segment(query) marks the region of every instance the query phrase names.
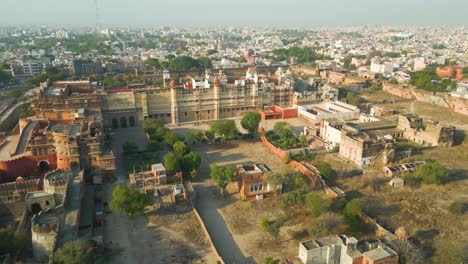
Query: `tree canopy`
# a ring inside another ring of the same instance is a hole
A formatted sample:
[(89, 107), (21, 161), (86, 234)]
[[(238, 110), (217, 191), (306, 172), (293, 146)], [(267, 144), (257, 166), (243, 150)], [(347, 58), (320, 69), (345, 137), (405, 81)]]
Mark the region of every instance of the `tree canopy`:
[(266, 217), (261, 217), (259, 223), (260, 223), (260, 227), (262, 230), (270, 235), (274, 238), (277, 244), (278, 236), (280, 231), (281, 225), (279, 222), (280, 221), (271, 221)]
[(435, 92), (445, 91), (449, 87), (455, 87), (456, 83), (448, 79), (442, 79), (437, 76), (435, 69), (431, 67), (424, 68), (425, 69), (411, 73), (411, 79), (410, 83), (414, 85), (419, 89)]
[(211, 171), (210, 175), (213, 180), (218, 187), (219, 187), (221, 192), (223, 192), (226, 187), (229, 183), (233, 182), (237, 179), (236, 178), (235, 172), (233, 167), (229, 166), (220, 167), (216, 165), (212, 165)]
[(287, 60), (291, 58), (295, 58), (298, 62), (302, 63), (309, 62), (313, 62), (316, 60), (324, 59), (328, 59), (329, 57), (319, 54), (317, 54), (314, 48), (308, 47), (301, 48), (299, 47), (290, 47), (292, 48), (284, 49), (276, 49), (272, 51), (275, 56), (274, 59), (277, 61), (282, 61)]
[(333, 169), (329, 163), (323, 162), (318, 162), (320, 163), (316, 164), (317, 169), (320, 171), (321, 176), (325, 178), (325, 179), (329, 179), (335, 177), (336, 175), (336, 171), (334, 170)]
[(261, 120), (261, 117), (259, 113), (257, 112), (249, 112), (242, 118), (241, 123), (242, 127), (246, 130), (247, 130), (249, 134), (253, 135), (257, 133), (258, 132), (259, 124)]
[(417, 168), (416, 173), (417, 176), (421, 178), (424, 183), (429, 184), (441, 184), (445, 183), (449, 180), (450, 176), (449, 174), (449, 170), (441, 164), (437, 162), (428, 162), (423, 165)]
[(310, 209), (311, 214), (316, 217), (326, 212), (330, 209), (330, 202), (317, 193), (310, 192), (312, 193), (307, 194), (305, 198), (305, 202), (306, 206)]
[(146, 62), (149, 66), (159, 68), (160, 66), (159, 60), (154, 58), (148, 58), (146, 61)]
[(116, 212), (124, 214), (128, 216), (132, 216), (136, 214), (142, 213), (144, 211), (144, 207), (150, 203), (150, 199), (148, 195), (139, 192), (133, 188), (122, 185), (117, 185), (114, 189), (112, 193), (113, 198), (110, 204), (110, 208)]
[(232, 120), (225, 119), (221, 119), (214, 122), (210, 125), (210, 129), (215, 135), (224, 139), (225, 140), (230, 140), (234, 139), (237, 135), (238, 134), (238, 130), (234, 121)]
[(82, 240), (75, 240), (65, 244), (54, 253), (53, 259), (54, 263), (61, 264), (90, 264), (94, 262), (93, 250), (91, 242), (86, 241)]
[(176, 56), (172, 57), (168, 57), (168, 62), (161, 63), (161, 65), (171, 71), (176, 71), (174, 72), (181, 71), (204, 70), (204, 69), (211, 68), (211, 60), (208, 58), (204, 57), (198, 58), (200, 59), (195, 59), (189, 56), (182, 56), (174, 57)]

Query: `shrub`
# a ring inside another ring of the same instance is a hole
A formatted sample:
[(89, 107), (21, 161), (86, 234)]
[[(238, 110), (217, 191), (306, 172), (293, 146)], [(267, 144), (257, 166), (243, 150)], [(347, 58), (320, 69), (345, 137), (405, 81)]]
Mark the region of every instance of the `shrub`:
[(304, 198), (301, 194), (301, 193), (297, 191), (293, 191), (284, 196), (283, 197), (282, 202), (284, 207), (288, 207), (292, 206), (301, 205), (304, 203)]
[(466, 207), (465, 203), (459, 202), (452, 202), (449, 207), (448, 210), (450, 213), (457, 215), (463, 215), (465, 213)]
[(321, 162), (316, 165), (316, 166), (318, 170), (319, 170), (322, 177), (326, 179), (330, 179), (335, 177), (336, 175), (336, 171), (332, 169), (332, 168), (329, 163), (323, 162)]
[(307, 208), (309, 208), (312, 215), (316, 217), (326, 212), (330, 209), (330, 203), (328, 199), (325, 199), (320, 195), (316, 193), (310, 193), (306, 195), (305, 201)]
[(427, 184), (436, 184), (438, 185), (446, 183), (449, 179), (449, 170), (446, 168), (441, 164), (437, 162), (427, 162), (427, 163), (417, 168), (416, 175), (421, 178), (424, 183)]
[(415, 176), (416, 175), (410, 174), (408, 174), (403, 177), (405, 184), (413, 188), (416, 188), (420, 186), (420, 179)]

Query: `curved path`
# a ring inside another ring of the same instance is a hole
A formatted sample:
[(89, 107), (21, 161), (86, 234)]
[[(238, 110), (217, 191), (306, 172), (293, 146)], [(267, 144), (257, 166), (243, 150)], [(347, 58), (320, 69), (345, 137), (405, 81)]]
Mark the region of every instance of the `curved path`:
[(33, 120), (29, 122), (23, 130), (20, 136), (20, 137), (17, 148), (16, 149), (15, 155), (19, 155), (25, 152), (26, 150), (27, 144), (30, 137), (32, 133), (38, 122), (39, 121)]

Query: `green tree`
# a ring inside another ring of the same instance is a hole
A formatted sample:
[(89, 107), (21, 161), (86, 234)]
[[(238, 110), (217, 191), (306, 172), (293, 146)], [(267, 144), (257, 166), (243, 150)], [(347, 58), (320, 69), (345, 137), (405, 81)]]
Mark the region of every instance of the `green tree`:
[(210, 69), (212, 67), (212, 63), (210, 59), (206, 57), (202, 57), (198, 59), (199, 62), (204, 69)]
[(146, 61), (147, 64), (152, 67), (159, 68), (160, 66), (159, 60), (154, 58), (148, 58)]
[(190, 173), (188, 174), (192, 177), (190, 178), (194, 178), (198, 175), (198, 170), (201, 164), (201, 158), (199, 154), (195, 152), (191, 151), (183, 157), (182, 166), (183, 167), (185, 172)]
[(449, 170), (441, 164), (437, 162), (428, 162), (416, 169), (416, 176), (420, 177), (424, 183), (429, 184), (442, 184), (446, 183), (449, 179)]
[(0, 70), (0, 83), (2, 82), (6, 82), (10, 80), (12, 78), (11, 74), (1, 69)]
[(282, 121), (278, 122), (274, 125), (274, 130), (279, 136), (282, 140), (286, 139), (286, 138), (294, 136), (293, 134), (293, 130), (292, 126), (289, 123)]
[(331, 165), (329, 163), (323, 162), (319, 162), (316, 166), (316, 167), (320, 172), (321, 176), (326, 179), (331, 179), (335, 177), (336, 175), (336, 171), (332, 169)]
[(254, 135), (258, 132), (259, 124), (261, 120), (261, 117), (259, 113), (257, 112), (249, 112), (242, 118), (241, 122), (241, 126), (246, 130), (247, 130), (250, 135)]
[(218, 53), (219, 52), (215, 49), (211, 49), (207, 51), (207, 54), (208, 56), (211, 55)]
[(24, 91), (17, 89), (15, 90), (10, 91), (6, 94), (10, 97), (17, 99), (23, 96), (24, 95)]
[(9, 227), (11, 228), (0, 228), (0, 254), (7, 254), (5, 253), (15, 254), (15, 247), (14, 243), (12, 243), (14, 240), (15, 232), (14, 228)]
[(236, 181), (236, 177), (234, 169), (230, 166), (218, 167), (217, 165), (213, 165), (211, 169), (210, 175), (213, 180), (215, 183), (220, 189), (220, 194), (224, 194), (225, 189), (229, 183)]
[(263, 263), (266, 264), (280, 264), (280, 261), (277, 259), (275, 259), (271, 257), (267, 257), (267, 259), (266, 257)]
[(260, 221), (260, 227), (262, 230), (263, 231), (270, 235), (275, 239), (275, 243), (277, 244), (281, 226), (282, 225), (278, 222), (280, 221), (271, 221), (266, 217), (261, 217), (259, 223)]
[(145, 132), (149, 134), (154, 134), (158, 128), (163, 126), (163, 124), (159, 121), (156, 119), (150, 118), (143, 120), (142, 126)]
[(191, 130), (193, 131), (189, 131), (187, 135), (187, 140), (188, 138), (189, 143), (196, 143), (201, 142), (205, 140), (205, 136), (203, 132), (204, 131), (196, 130)]
[(170, 146), (172, 146), (178, 141), (177, 134), (175, 132), (171, 131), (167, 131), (164, 137), (164, 141)]
[(82, 240), (74, 240), (65, 244), (55, 252), (53, 258), (53, 262), (59, 264), (90, 264), (94, 262), (93, 251), (91, 242), (86, 241)]
[(451, 241), (447, 240), (443, 240), (436, 243), (436, 249), (435, 254), (432, 260), (433, 264), (445, 263), (456, 264), (465, 263), (466, 254), (466, 250), (465, 245), (457, 240)]
[(307, 136), (303, 135), (299, 136), (299, 141), (301, 145), (301, 147), (306, 147), (308, 144), (307, 140)]
[(269, 184), (271, 188), (276, 190), (275, 193), (275, 201), (278, 193), (278, 192), (282, 187), (287, 181), (285, 174), (281, 173), (269, 173), (265, 175), (265, 179), (268, 184)]
[(292, 206), (301, 205), (304, 203), (304, 198), (300, 191), (292, 191), (294, 192), (290, 192), (284, 196), (283, 195), (282, 202), (284, 207), (287, 208), (288, 208)]
[(331, 203), (328, 199), (324, 199), (322, 196), (317, 193), (316, 193), (310, 192), (312, 193), (307, 194), (305, 198), (305, 203), (307, 207), (310, 211), (312, 215), (316, 217), (328, 211), (330, 208)]
[(113, 189), (112, 196), (112, 200), (110, 204), (110, 208), (116, 212), (124, 214), (128, 216), (132, 216), (136, 214), (143, 213), (144, 207), (150, 203), (150, 199), (148, 195), (143, 193), (139, 192), (133, 188), (122, 185), (118, 185)]
[(173, 152), (168, 152), (170, 153), (165, 154), (163, 158), (164, 160), (164, 165), (166, 169), (168, 175), (172, 175), (173, 174), (178, 170), (180, 169), (178, 161), (176, 157)]
[(359, 199), (354, 199), (349, 202), (348, 202), (343, 210), (343, 214), (344, 220), (349, 226), (351, 231), (354, 232), (358, 232), (362, 231), (363, 227), (363, 225), (359, 218), (360, 215), (362, 211), (362, 205)]
[(330, 213), (324, 213), (312, 221), (308, 229), (309, 236), (316, 237), (326, 236), (332, 234), (339, 234), (345, 232), (344, 224), (342, 220), (338, 215)]
[(357, 93), (351, 92), (347, 92), (346, 97), (346, 101), (347, 103), (352, 105), (356, 105), (356, 106), (360, 104), (360, 97), (355, 94)]
[(175, 156), (179, 163), (181, 162), (184, 156), (185, 155), (189, 152), (189, 148), (188, 147), (184, 142), (180, 141), (176, 141), (172, 146), (174, 153)]
[(294, 188), (302, 192), (306, 192), (305, 191), (308, 186), (308, 184), (305, 178), (301, 175), (294, 175), (293, 181), (294, 185)]
[(234, 121), (233, 120), (221, 119), (223, 120), (218, 120), (214, 122), (210, 125), (210, 130), (216, 135), (224, 139), (225, 140), (229, 140), (233, 139), (237, 136), (238, 132), (238, 130)]

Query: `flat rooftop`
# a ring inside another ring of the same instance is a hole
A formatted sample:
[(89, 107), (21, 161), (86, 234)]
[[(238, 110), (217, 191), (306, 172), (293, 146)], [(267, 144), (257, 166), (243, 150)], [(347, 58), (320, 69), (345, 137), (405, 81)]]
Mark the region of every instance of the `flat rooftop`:
[(328, 246), (336, 245), (340, 245), (343, 243), (340, 237), (336, 235), (332, 235), (332, 236), (323, 237), (318, 239), (301, 242), (301, 243), (307, 250), (311, 250), (311, 249), (323, 247)]
[(53, 196), (53, 194), (48, 193), (44, 191), (36, 191), (32, 192), (28, 192), (25, 197), (26, 200), (29, 199), (42, 197)]
[(50, 126), (48, 130), (57, 133), (61, 133), (71, 135), (77, 135), (80, 130), (80, 128), (78, 125), (72, 124), (56, 124), (51, 126)]
[(363, 254), (374, 261), (381, 260), (381, 259), (389, 257), (394, 256), (396, 255), (394, 251), (387, 247), (380, 247), (379, 245), (379, 247), (369, 251), (363, 253)]
[(66, 89), (64, 88), (57, 87), (51, 86), (47, 87), (44, 91), (44, 95), (48, 96), (53, 95), (60, 95), (61, 91)]

